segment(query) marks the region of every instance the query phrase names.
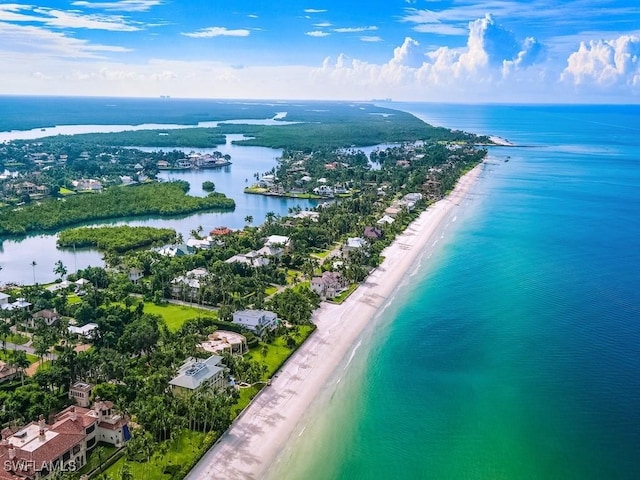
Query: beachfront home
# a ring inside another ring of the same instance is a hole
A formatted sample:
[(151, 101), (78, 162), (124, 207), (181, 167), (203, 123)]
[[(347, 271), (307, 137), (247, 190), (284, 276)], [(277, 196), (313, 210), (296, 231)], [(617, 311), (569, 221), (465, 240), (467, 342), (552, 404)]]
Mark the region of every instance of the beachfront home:
[(394, 223), (395, 219), (387, 215), (385, 215), (379, 219), (376, 223), (379, 225), (387, 224), (389, 225), (393, 223)]
[(363, 236), (368, 239), (374, 240), (382, 238), (383, 234), (382, 230), (376, 227), (368, 226), (364, 228), (364, 231)]
[(209, 335), (207, 340), (202, 342), (195, 347), (205, 352), (218, 354), (226, 352), (233, 354), (239, 354), (241, 355), (248, 351), (248, 349), (246, 337), (238, 333), (222, 330), (218, 330)]
[(241, 326), (254, 333), (260, 336), (267, 330), (272, 330), (276, 327), (278, 320), (277, 314), (273, 312), (265, 310), (241, 310), (233, 313), (233, 318), (232, 323)]
[(4, 305), (10, 304), (9, 303), (10, 296), (2, 292), (0, 292), (0, 307)]
[(259, 251), (251, 251), (244, 254), (238, 254), (231, 257), (224, 262), (227, 263), (242, 263), (254, 267), (260, 267), (268, 265), (270, 262), (269, 258), (266, 258), (268, 252), (259, 253)]
[(222, 363), (222, 357), (214, 355), (204, 360), (193, 358), (188, 358), (178, 371), (178, 373), (169, 383), (172, 389), (177, 390), (196, 390), (204, 385), (208, 385), (216, 389), (223, 389), (228, 385), (226, 372), (226, 368)]
[(319, 295), (323, 299), (331, 299), (337, 296), (342, 291), (345, 289), (348, 283), (339, 272), (332, 272), (326, 271), (320, 276), (313, 277), (311, 281), (311, 289)]

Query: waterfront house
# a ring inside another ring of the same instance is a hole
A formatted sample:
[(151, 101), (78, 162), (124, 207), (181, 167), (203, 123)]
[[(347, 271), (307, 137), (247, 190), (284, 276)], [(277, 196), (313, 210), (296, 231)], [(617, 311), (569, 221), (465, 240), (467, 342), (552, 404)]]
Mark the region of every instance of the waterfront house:
[(254, 267), (260, 267), (268, 265), (270, 262), (269, 258), (262, 254), (257, 251), (251, 251), (244, 254), (238, 254), (231, 257), (224, 262), (227, 263), (242, 263)]
[(179, 369), (177, 374), (169, 383), (172, 389), (177, 390), (196, 390), (204, 385), (208, 385), (215, 389), (223, 389), (228, 385), (225, 365), (223, 365), (221, 356), (214, 355), (204, 360), (189, 357)]
[(323, 299), (332, 299), (345, 289), (348, 284), (339, 272), (328, 272), (323, 272), (322, 276), (313, 277), (311, 281), (311, 289), (319, 295)]
[(241, 326), (258, 335), (262, 335), (265, 330), (272, 330), (276, 327), (278, 320), (277, 314), (273, 312), (265, 310), (240, 310), (233, 313), (233, 318), (232, 323)]
[(1, 431), (2, 439), (0, 443), (0, 462), (4, 467), (0, 472), (0, 479), (17, 480), (40, 480), (49, 477), (53, 470), (77, 470), (86, 464), (88, 452), (101, 442), (117, 447), (122, 446), (130, 437), (128, 426), (129, 418), (113, 411), (113, 403), (105, 401), (97, 401), (91, 409), (75, 406), (71, 406), (54, 416), (52, 424), (47, 424), (42, 416), (39, 420), (22, 427), (8, 427)]
[(387, 215), (384, 215), (383, 217), (379, 219), (376, 223), (379, 225), (387, 224), (389, 225), (395, 222), (394, 218), (391, 217)]
[(202, 342), (196, 346), (197, 349), (210, 353), (215, 353), (215, 354), (227, 352), (233, 354), (243, 354), (248, 351), (246, 337), (238, 333), (222, 330), (218, 330), (209, 335), (207, 340)]
[(0, 307), (2, 307), (4, 305), (9, 304), (9, 302), (10, 296), (2, 292), (0, 292)]
[(376, 227), (368, 226), (364, 228), (364, 231), (363, 236), (368, 239), (372, 239), (373, 240), (382, 238), (383, 234), (382, 230)]

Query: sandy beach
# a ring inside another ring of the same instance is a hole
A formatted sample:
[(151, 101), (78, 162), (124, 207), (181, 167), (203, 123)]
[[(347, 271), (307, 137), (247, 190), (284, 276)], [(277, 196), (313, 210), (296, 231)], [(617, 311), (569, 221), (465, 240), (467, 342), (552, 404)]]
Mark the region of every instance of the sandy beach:
[(406, 274), (414, 268), (425, 249), (437, 240), (442, 222), (467, 194), (483, 168), (482, 163), (462, 177), (452, 193), (423, 212), (383, 253), (384, 261), (342, 305), (324, 304), (315, 312), (313, 320), (318, 329), (289, 360), (269, 386), (264, 389), (207, 454), (201, 460), (186, 478), (190, 480), (231, 479), (259, 479), (264, 477), (292, 435), (297, 432), (296, 428), (324, 386), (354, 347), (363, 331), (392, 295)]

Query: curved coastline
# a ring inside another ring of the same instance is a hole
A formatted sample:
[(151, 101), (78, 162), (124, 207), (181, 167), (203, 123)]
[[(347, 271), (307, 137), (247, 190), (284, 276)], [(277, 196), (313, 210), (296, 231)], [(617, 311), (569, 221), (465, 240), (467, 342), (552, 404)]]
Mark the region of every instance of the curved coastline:
[(383, 252), (384, 261), (342, 305), (324, 304), (313, 314), (317, 330), (287, 362), (269, 387), (263, 389), (214, 446), (203, 457), (185, 479), (191, 480), (251, 478), (264, 478), (272, 473), (272, 468), (303, 423), (308, 410), (350, 355), (368, 325), (386, 307), (407, 274), (413, 270), (427, 248), (439, 238), (442, 223), (468, 193), (483, 169), (484, 161), (459, 179), (455, 188), (448, 196), (429, 207)]

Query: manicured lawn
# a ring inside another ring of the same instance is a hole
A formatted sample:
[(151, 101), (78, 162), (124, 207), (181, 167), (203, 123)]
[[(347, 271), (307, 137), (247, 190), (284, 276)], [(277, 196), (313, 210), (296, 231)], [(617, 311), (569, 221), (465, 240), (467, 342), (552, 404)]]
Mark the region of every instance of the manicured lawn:
[(152, 456), (150, 461), (142, 463), (126, 461), (125, 457), (120, 459), (104, 472), (112, 479), (119, 479), (121, 470), (124, 464), (127, 463), (129, 467), (134, 479), (151, 480), (170, 480), (175, 477), (162, 473), (165, 466), (170, 465), (177, 465), (181, 466), (191, 462), (192, 459), (199, 454), (198, 449), (202, 444), (205, 437), (205, 434), (188, 430), (184, 430), (170, 446), (166, 454), (162, 455), (157, 450)]
[[(6, 361), (7, 359), (11, 354), (11, 350), (9, 349), (8, 348), (6, 356), (3, 351), (0, 350), (0, 360)], [(38, 357), (34, 355), (28, 353), (26, 354), (28, 361), (32, 364), (38, 361)]]
[(358, 288), (359, 284), (355, 283), (357, 284), (351, 284), (348, 289), (343, 292), (332, 300), (330, 301), (334, 303), (341, 304), (347, 298)]
[(6, 341), (17, 345), (22, 345), (26, 344), (29, 340), (29, 337), (26, 336), (21, 334), (13, 334), (7, 336)]
[(201, 317), (206, 317), (217, 318), (217, 313), (213, 311), (205, 309), (201, 309), (189, 306), (185, 306), (172, 304), (158, 305), (151, 302), (144, 302), (144, 312), (162, 316), (170, 331), (175, 332), (183, 325), (186, 320)]
[(254, 385), (250, 387), (244, 388), (239, 389), (239, 398), (235, 406), (232, 407), (232, 419), (238, 416), (242, 411), (257, 394), (260, 390), (261, 386)]
[[(264, 362), (267, 366), (267, 372), (264, 381), (272, 377), (286, 359), (292, 353), (292, 349), (287, 346), (283, 337), (278, 337), (271, 343), (267, 344), (267, 354), (264, 358), (263, 351), (264, 342), (260, 342), (258, 346), (252, 349), (247, 355), (251, 358), (259, 362)], [(298, 325), (299, 334), (294, 338), (299, 345), (313, 331), (312, 326), (308, 325)]]
[(323, 250), (325, 251), (316, 252), (312, 253), (311, 256), (319, 259), (323, 259), (332, 251), (330, 250)]
[(70, 305), (76, 304), (81, 302), (81, 298), (78, 295), (74, 294), (69, 294), (67, 297), (67, 303)]
[(275, 294), (278, 290), (278, 289), (279, 288), (271, 286), (273, 287), (267, 287), (269, 288), (265, 289), (265, 295), (268, 296)]
[(75, 194), (75, 192), (66, 188), (62, 187), (59, 189), (59, 193), (64, 196), (65, 195), (71, 195)]
[(296, 283), (298, 276), (301, 276), (302, 274), (300, 271), (296, 270), (287, 270), (286, 277), (287, 284), (291, 284)]

